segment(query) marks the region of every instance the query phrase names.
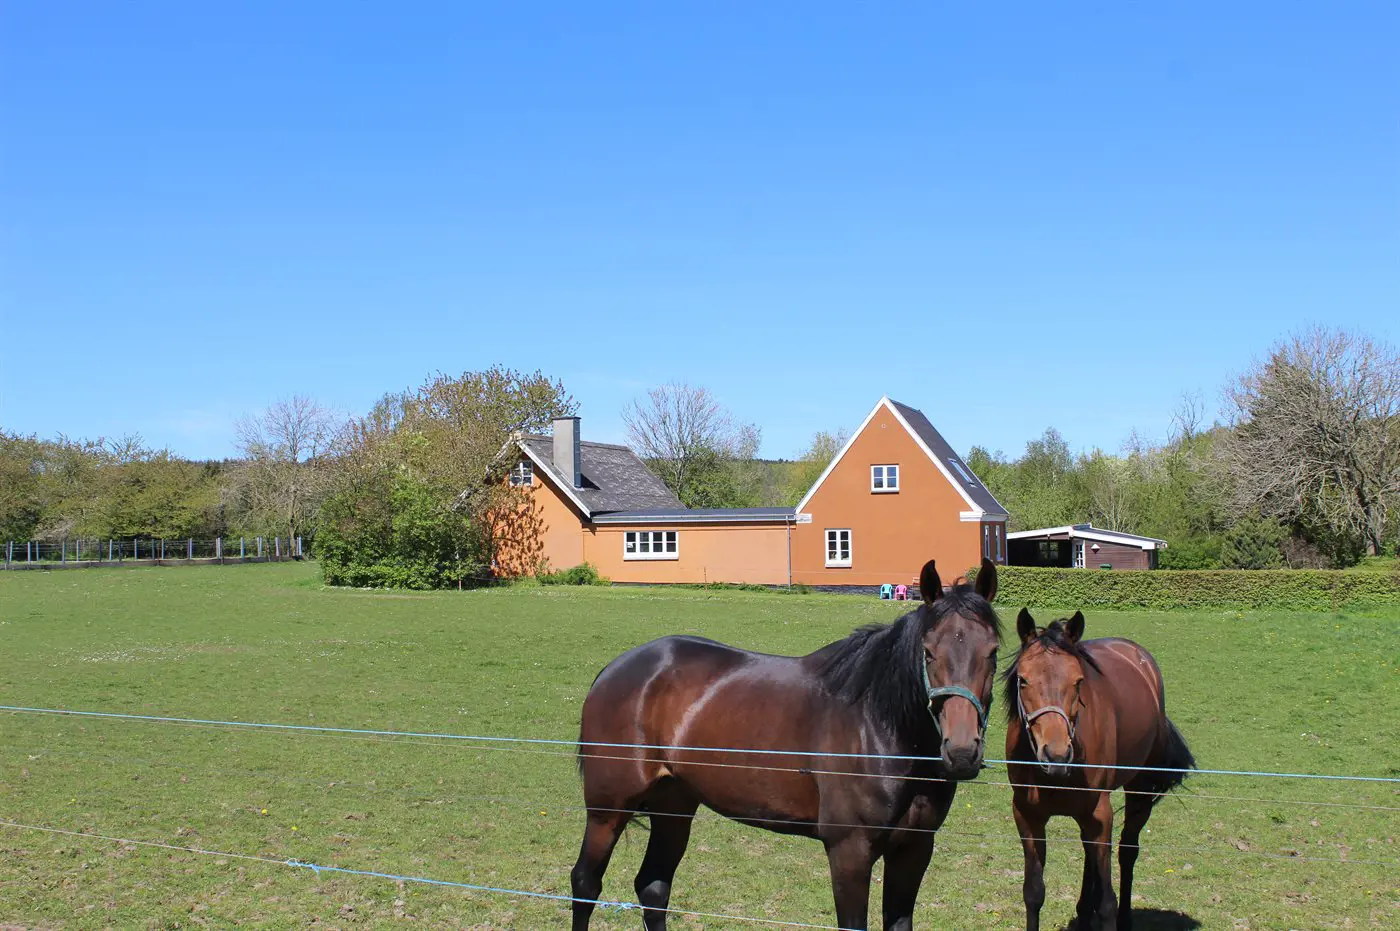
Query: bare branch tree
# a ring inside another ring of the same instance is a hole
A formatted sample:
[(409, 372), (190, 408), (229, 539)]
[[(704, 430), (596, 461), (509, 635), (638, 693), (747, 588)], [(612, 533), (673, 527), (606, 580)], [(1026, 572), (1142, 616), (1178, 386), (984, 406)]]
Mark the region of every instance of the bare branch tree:
[(290, 541), (302, 535), (320, 503), (325, 487), (324, 459), (336, 434), (339, 418), (330, 410), (307, 396), (297, 395), (278, 401), (259, 414), (240, 418), (235, 425), (238, 447), (246, 461), (237, 470), (233, 489), (255, 521), (271, 526), (285, 527)]
[(758, 427), (737, 423), (707, 389), (682, 383), (672, 383), (652, 389), (644, 399), (636, 399), (621, 412), (633, 447), (652, 467), (681, 500), (689, 505), (697, 491), (694, 487), (702, 471), (713, 466), (716, 461), (752, 458), (757, 452), (761, 438)]
[(1361, 542), (1368, 554), (1379, 554), (1388, 536), (1390, 516), (1400, 498), (1400, 357), (1393, 348), (1359, 334), (1320, 328), (1291, 339), (1276, 347), (1266, 361), (1242, 375), (1229, 396), (1234, 405), (1234, 430), (1224, 451), (1236, 487), (1235, 506), (1242, 512), (1254, 511), (1286, 520), (1312, 519)]

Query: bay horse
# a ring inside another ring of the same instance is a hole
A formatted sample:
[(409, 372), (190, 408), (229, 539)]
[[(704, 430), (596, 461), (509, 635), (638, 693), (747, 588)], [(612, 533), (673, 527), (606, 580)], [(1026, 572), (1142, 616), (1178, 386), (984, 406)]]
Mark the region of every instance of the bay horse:
[(932, 559), (921, 572), (922, 605), (890, 624), (865, 627), (804, 657), (778, 656), (751, 652), (699, 637), (669, 636), (635, 648), (612, 661), (598, 676), (583, 703), (579, 758), (587, 816), (580, 853), (572, 872), (573, 930), (587, 931), (612, 850), (633, 815), (647, 815), (652, 829), (635, 885), (647, 931), (665, 931), (673, 876), (686, 850), (695, 813), (701, 805), (742, 823), (822, 841), (827, 853), (839, 926), (866, 929), (871, 873), (876, 859), (885, 858), (883, 909), (886, 931), (910, 931), (917, 892), (960, 779), (974, 778), (981, 768), (987, 712), (993, 697), (1000, 621), (989, 603), (996, 591), (996, 566), (984, 559), (973, 586), (960, 584), (945, 593)]
[[(1181, 784), (1187, 771), (1197, 765), (1183, 737), (1166, 715), (1163, 677), (1152, 655), (1133, 641), (1117, 638), (1082, 641), (1085, 621), (1082, 611), (1039, 629), (1028, 610), (1022, 609), (1016, 620), (1021, 649), (1003, 676), (1008, 727), (1006, 751), (1010, 781), (1013, 785), (1013, 812), (1024, 850), (1024, 896), (1027, 931), (1037, 931), (1044, 898), (1045, 826), (1050, 816), (1072, 816), (1079, 824), (1085, 860), (1076, 927), (1127, 930), (1131, 928), (1131, 894), (1139, 836), (1161, 796)], [(1121, 908), (1114, 896), (1111, 873), (1113, 814), (1110, 792), (1125, 788), (1125, 816), (1119, 843)]]

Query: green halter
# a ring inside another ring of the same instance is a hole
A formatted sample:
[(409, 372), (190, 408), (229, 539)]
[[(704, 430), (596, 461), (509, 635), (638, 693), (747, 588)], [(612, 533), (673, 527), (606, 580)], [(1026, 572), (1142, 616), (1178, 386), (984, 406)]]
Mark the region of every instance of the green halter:
[(959, 686), (949, 686), (933, 687), (928, 676), (927, 663), (921, 660), (920, 665), (928, 700), (928, 710), (937, 725), (937, 719), (933, 709), (934, 700), (938, 698), (955, 697), (961, 697), (972, 703), (978, 714), (979, 732), (985, 732), (987, 721), (987, 712), (980, 700), (973, 692), (966, 688)]

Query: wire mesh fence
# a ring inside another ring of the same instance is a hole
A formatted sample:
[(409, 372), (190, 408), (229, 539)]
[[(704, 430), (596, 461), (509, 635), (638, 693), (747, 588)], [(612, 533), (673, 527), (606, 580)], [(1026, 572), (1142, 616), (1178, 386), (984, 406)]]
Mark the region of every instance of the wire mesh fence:
[(305, 555), (302, 537), (253, 537), (177, 538), (149, 537), (102, 538), (79, 538), (54, 541), (6, 541), (3, 548), (3, 568), (8, 569), (43, 568), (76, 568), (102, 565), (224, 563), (302, 559)]

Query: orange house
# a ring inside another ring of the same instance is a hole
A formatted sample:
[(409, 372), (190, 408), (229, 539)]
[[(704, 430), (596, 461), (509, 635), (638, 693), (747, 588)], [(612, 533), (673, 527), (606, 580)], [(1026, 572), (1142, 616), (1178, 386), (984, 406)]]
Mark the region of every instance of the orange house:
[(555, 419), (552, 436), (521, 436), (516, 442), (520, 454), (508, 481), (528, 493), (526, 509), (512, 525), (528, 528), (526, 533), (499, 536), (497, 572), (511, 576), (590, 563), (612, 581), (631, 583), (749, 583), (780, 585), (797, 583), (837, 587), (911, 583), (927, 558), (936, 558), (949, 577), (979, 563), (982, 554), (1004, 563), (1006, 513), (920, 412), (883, 398), (796, 508), (687, 509), (629, 448), (580, 440), (578, 417)]
[(927, 559), (936, 559), (945, 579), (953, 578), (987, 558), (1005, 564), (1007, 512), (921, 412), (886, 398), (882, 398), (797, 506), (793, 539), (793, 582), (826, 586), (869, 586), (887, 583), (913, 584)]

